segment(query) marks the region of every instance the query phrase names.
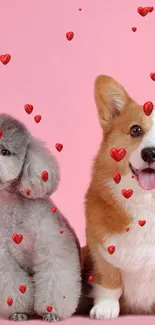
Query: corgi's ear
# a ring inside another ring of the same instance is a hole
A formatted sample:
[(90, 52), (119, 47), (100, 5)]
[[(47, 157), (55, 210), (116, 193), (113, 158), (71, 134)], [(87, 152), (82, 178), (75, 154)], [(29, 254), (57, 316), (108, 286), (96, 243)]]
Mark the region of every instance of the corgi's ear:
[(114, 79), (108, 76), (104, 75), (101, 75), (96, 78), (95, 82), (94, 93), (96, 103), (98, 110), (100, 123), (102, 127), (109, 121), (120, 114), (123, 109), (128, 105), (131, 100), (131, 99), (121, 84), (119, 83)]

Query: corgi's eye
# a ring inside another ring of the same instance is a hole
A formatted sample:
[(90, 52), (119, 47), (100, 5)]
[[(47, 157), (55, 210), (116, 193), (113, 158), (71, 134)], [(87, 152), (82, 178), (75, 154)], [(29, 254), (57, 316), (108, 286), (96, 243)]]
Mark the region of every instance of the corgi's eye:
[(142, 135), (143, 135), (143, 131), (141, 127), (142, 126), (137, 125), (133, 125), (130, 129), (130, 135), (133, 137), (138, 137)]

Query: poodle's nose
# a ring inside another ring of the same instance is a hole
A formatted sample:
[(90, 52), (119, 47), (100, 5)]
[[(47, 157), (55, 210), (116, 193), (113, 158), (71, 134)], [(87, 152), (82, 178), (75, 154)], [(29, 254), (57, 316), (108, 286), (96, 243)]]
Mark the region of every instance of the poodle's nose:
[(149, 164), (155, 162), (155, 147), (147, 147), (143, 149), (142, 148), (141, 155), (142, 159)]

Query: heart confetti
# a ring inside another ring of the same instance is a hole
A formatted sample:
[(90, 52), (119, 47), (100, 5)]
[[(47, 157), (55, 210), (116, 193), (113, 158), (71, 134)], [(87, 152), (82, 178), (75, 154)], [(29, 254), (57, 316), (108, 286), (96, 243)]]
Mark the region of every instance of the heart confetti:
[(154, 7), (152, 5), (151, 7), (147, 7), (149, 13), (151, 13), (154, 9)]
[(67, 40), (70, 41), (73, 39), (74, 35), (75, 34), (71, 31), (69, 32), (67, 32), (66, 35)]
[(138, 224), (142, 227), (146, 224), (146, 220), (140, 220), (139, 219)]
[(26, 195), (29, 196), (30, 194), (30, 189), (27, 189), (26, 191)]
[(31, 114), (33, 110), (33, 105), (29, 104), (25, 104), (24, 108), (27, 114)]
[(9, 64), (9, 62), (11, 59), (11, 55), (9, 54), (4, 54), (6, 55), (2, 55), (0, 56), (0, 60), (5, 66), (8, 62)]
[(57, 208), (56, 207), (52, 207), (51, 210), (54, 214), (57, 210)]
[(109, 246), (108, 249), (109, 254), (111, 254), (112, 255), (115, 251), (115, 246), (111, 245), (113, 246)]
[(8, 298), (7, 301), (8, 306), (12, 306), (13, 302), (13, 299), (12, 298)]
[(40, 122), (42, 118), (41, 115), (38, 115), (34, 116), (34, 119), (36, 123), (39, 123)]
[(3, 133), (2, 129), (1, 131), (0, 129), (0, 137), (2, 137)]
[(82, 8), (77, 9), (80, 11), (82, 11)]
[(150, 73), (150, 77), (154, 82), (155, 80), (155, 73)]
[(60, 230), (60, 234), (63, 234), (64, 232), (64, 230)]
[(92, 275), (90, 275), (88, 279), (89, 281), (89, 282), (93, 283), (94, 281), (94, 276)]
[(138, 7), (137, 11), (138, 11), (139, 14), (143, 17), (147, 15), (150, 11), (150, 8), (149, 10), (150, 7)]
[(151, 115), (153, 108), (153, 103), (149, 101), (147, 102), (143, 105), (143, 110), (146, 116), (147, 116)]
[(48, 172), (47, 171), (43, 171), (42, 174), (42, 180), (45, 182), (47, 182), (48, 178)]
[(19, 290), (23, 295), (26, 291), (26, 286), (24, 285), (19, 285)]
[(131, 229), (128, 227), (126, 227), (125, 230), (127, 232)]
[(55, 146), (58, 152), (59, 150), (59, 152), (63, 149), (63, 145), (60, 143), (56, 143)]
[(113, 176), (113, 178), (116, 184), (120, 183), (121, 179), (121, 175), (119, 173), (115, 173)]
[(22, 234), (18, 234), (14, 233), (16, 234), (12, 234), (12, 239), (16, 244), (20, 244), (21, 243), (23, 239), (23, 235)]
[(122, 148), (119, 149), (113, 148), (111, 149), (110, 150), (110, 154), (112, 158), (118, 162), (119, 162), (124, 158), (126, 154), (126, 150)]
[(133, 193), (133, 190), (132, 189), (128, 189), (127, 191), (127, 189), (123, 189), (121, 192), (123, 196), (127, 199), (131, 197)]
[(53, 308), (50, 304), (49, 306), (46, 306), (46, 310), (49, 312), (51, 312)]
[(137, 27), (132, 27), (132, 31), (135, 32), (137, 31)]

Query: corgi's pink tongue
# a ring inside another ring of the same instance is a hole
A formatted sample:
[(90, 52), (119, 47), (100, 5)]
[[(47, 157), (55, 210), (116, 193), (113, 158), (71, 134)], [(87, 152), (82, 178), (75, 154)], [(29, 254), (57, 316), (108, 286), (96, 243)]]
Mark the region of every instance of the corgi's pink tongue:
[(155, 173), (151, 173), (139, 172), (138, 179), (139, 184), (141, 187), (142, 188), (146, 190), (150, 190), (155, 189)]

